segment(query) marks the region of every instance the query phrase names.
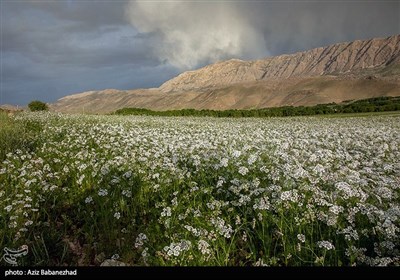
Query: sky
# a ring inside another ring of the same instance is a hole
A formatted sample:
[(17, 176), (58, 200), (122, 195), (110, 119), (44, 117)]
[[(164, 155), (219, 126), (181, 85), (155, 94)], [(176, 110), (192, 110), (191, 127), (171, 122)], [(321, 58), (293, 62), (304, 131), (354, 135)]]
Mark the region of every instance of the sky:
[(0, 104), (25, 105), (34, 99), (51, 103), (64, 96), (80, 92), (113, 88), (122, 90), (129, 89), (158, 87), (164, 82), (184, 71), (193, 70), (214, 62), (234, 58), (249, 60), (302, 51), (335, 43), (400, 34), (400, 1), (350, 1), (321, 0), (317, 1), (269, 1), (258, 0), (242, 1), (212, 1), (208, 0), (194, 1), (185, 0), (163, 1), (45, 0), (0, 0), (0, 52), (1, 83), (0, 88)]

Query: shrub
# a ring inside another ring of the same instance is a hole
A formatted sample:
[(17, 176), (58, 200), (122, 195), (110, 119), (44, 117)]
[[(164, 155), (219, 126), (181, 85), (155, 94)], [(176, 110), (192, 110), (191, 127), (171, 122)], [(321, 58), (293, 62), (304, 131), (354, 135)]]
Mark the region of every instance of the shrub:
[(47, 111), (48, 109), (48, 108), (47, 104), (37, 100), (33, 101), (28, 104), (29, 109), (32, 111)]

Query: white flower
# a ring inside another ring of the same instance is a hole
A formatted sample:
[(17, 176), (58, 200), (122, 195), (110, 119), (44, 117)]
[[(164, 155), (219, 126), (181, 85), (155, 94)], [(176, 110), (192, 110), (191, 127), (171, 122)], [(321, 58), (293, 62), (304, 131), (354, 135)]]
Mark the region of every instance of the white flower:
[(241, 223), (241, 219), (239, 215), (236, 215), (236, 219), (235, 223), (236, 225), (240, 225)]
[(98, 191), (98, 195), (101, 196), (107, 196), (108, 195), (108, 191), (105, 189), (101, 189)]
[(118, 184), (120, 181), (120, 179), (116, 177), (115, 177), (109, 182), (114, 185), (114, 184)]
[(82, 184), (83, 180), (85, 177), (85, 176), (86, 175), (82, 174), (77, 181), (77, 184), (80, 185)]
[(351, 197), (359, 197), (359, 194), (357, 190), (351, 187), (348, 183), (344, 182), (339, 182), (335, 184), (336, 188), (342, 192), (342, 197), (345, 199), (347, 199)]
[(148, 247), (144, 248), (144, 249), (141, 254), (145, 261), (147, 259), (149, 255), (148, 251)]
[(259, 201), (259, 202), (253, 205), (253, 209), (268, 210), (270, 207), (270, 203), (268, 197), (262, 197)]
[(268, 266), (268, 265), (264, 263), (264, 262), (260, 257), (257, 261), (257, 262), (254, 263), (254, 266)]
[(127, 171), (127, 172), (123, 174), (123, 178), (124, 177), (128, 179), (132, 176), (132, 172), (131, 171)]
[(79, 166), (78, 165), (78, 170), (81, 171), (85, 170), (87, 167), (88, 166), (84, 163), (82, 164)]
[(181, 240), (181, 242), (177, 243), (172, 242), (169, 246), (165, 246), (163, 249), (167, 254), (169, 256), (179, 256), (181, 252), (186, 251), (188, 251), (191, 247), (191, 242), (187, 240)]
[(107, 175), (108, 174), (110, 170), (107, 168), (109, 167), (103, 166), (100, 171), (101, 171), (102, 176), (103, 175)]
[(199, 240), (198, 243), (198, 250), (204, 255), (209, 255), (211, 253), (210, 246), (207, 242), (208, 241), (203, 240)]
[(116, 212), (115, 211), (114, 216), (117, 220), (119, 220), (121, 216), (120, 212)]
[(334, 205), (330, 207), (329, 210), (331, 212), (335, 214), (336, 215), (337, 215), (342, 212), (343, 212), (344, 208), (341, 206)]
[(131, 190), (123, 190), (122, 193), (122, 195), (126, 196), (127, 198), (131, 198), (132, 194)]
[(164, 208), (161, 214), (162, 217), (167, 216), (167, 217), (171, 216), (171, 208), (169, 207), (165, 207), (167, 208)]
[(233, 157), (237, 158), (240, 157), (241, 153), (241, 151), (236, 150), (234, 151), (233, 152)]
[(248, 159), (248, 164), (251, 165), (255, 162), (257, 161), (258, 157), (256, 154), (252, 154)]
[(247, 168), (243, 166), (240, 167), (238, 172), (242, 175), (245, 176), (248, 172), (249, 171), (248, 168)]
[(305, 242), (305, 235), (301, 234), (297, 234), (297, 237), (300, 242), (303, 243)]
[(286, 201), (297, 202), (299, 199), (298, 191), (295, 188), (294, 190), (286, 191), (282, 192), (280, 198), (282, 199), (280, 200)]
[(317, 245), (319, 248), (323, 248), (327, 250), (331, 250), (335, 249), (334, 245), (331, 242), (327, 241), (319, 241), (318, 240)]
[(90, 196), (89, 196), (85, 199), (85, 203), (87, 204), (92, 202), (93, 200), (94, 199)]
[(232, 229), (231, 225), (225, 225), (225, 221), (222, 218), (218, 217), (217, 218), (213, 218), (211, 219), (211, 223), (215, 226), (216, 226), (218, 233), (226, 238), (230, 238), (232, 233), (233, 233), (233, 229)]
[(222, 158), (220, 162), (220, 165), (223, 167), (227, 167), (228, 165), (229, 160), (226, 158)]
[(144, 242), (147, 240), (147, 236), (143, 233), (139, 233), (139, 234), (135, 241), (135, 248), (139, 248), (143, 246)]

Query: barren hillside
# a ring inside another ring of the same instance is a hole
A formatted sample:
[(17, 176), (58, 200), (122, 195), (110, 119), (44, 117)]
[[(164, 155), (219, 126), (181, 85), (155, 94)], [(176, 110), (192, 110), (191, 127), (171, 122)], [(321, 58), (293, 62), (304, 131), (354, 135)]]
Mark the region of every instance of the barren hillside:
[(400, 96), (400, 34), (386, 38), (379, 38), (362, 41), (357, 41), (337, 44), (288, 55), (283, 55), (252, 61), (244, 61), (236, 59), (215, 63), (193, 71), (187, 71), (164, 83), (157, 89), (144, 89), (124, 91), (116, 90), (91, 91), (64, 97), (51, 106), (55, 111), (71, 112), (100, 113), (111, 112), (122, 107), (137, 107), (160, 110), (188, 108), (203, 109), (241, 109), (271, 107), (289, 105), (297, 106), (304, 105), (313, 105), (321, 103), (339, 102), (350, 99), (359, 99), (382, 96)]

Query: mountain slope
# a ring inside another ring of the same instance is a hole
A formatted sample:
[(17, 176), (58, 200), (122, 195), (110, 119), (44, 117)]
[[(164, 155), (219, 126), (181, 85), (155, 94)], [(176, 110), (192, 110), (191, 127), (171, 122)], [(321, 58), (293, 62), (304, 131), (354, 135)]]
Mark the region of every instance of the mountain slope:
[(158, 110), (189, 108), (202, 109), (237, 109), (258, 108), (291, 105), (296, 106), (335, 102), (351, 99), (358, 99), (382, 96), (400, 96), (400, 34), (392, 37), (342, 43), (293, 54), (277, 56), (253, 61), (244, 61), (236, 59), (215, 63), (193, 71), (187, 71), (164, 83), (157, 89), (145, 89), (125, 91), (114, 90), (94, 91), (64, 97), (51, 106), (54, 110), (66, 112), (84, 112), (99, 113), (110, 112), (123, 107), (139, 107)]
[(356, 41), (348, 43), (341, 43), (322, 48), (318, 48), (289, 55), (284, 55), (253, 61), (243, 61), (235, 59), (206, 66), (198, 70), (185, 72), (161, 85), (160, 90), (164, 92), (175, 91), (182, 91), (208, 87), (219, 86), (243, 82), (252, 82), (261, 80), (278, 79), (293, 77), (305, 77), (344, 73), (368, 68), (380, 67), (399, 60), (400, 48), (400, 35), (396, 35), (385, 39), (373, 39), (365, 41)]

